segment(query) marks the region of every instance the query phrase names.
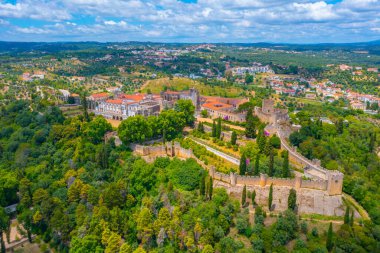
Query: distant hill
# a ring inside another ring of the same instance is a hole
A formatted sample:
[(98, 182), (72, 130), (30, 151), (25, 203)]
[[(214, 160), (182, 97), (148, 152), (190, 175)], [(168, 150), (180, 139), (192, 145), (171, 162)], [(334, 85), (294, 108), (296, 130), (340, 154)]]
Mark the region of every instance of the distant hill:
[[(53, 53), (63, 51), (91, 50), (98, 49), (104, 49), (108, 46), (113, 45), (126, 45), (144, 46), (148, 45), (153, 46), (160, 46), (177, 47), (200, 44), (201, 43), (169, 43), (147, 42), (139, 42), (135, 41), (125, 42), (109, 42), (105, 43), (95, 42), (10, 42), (0, 41), (0, 53), (18, 53), (34, 51)], [(355, 51), (367, 51), (372, 54), (380, 55), (380, 40), (375, 40), (377, 41), (350, 43), (330, 43), (308, 44), (275, 43), (262, 42), (256, 43), (211, 43), (220, 46), (258, 47), (261, 48), (266, 48), (301, 51), (317, 51), (332, 50)]]

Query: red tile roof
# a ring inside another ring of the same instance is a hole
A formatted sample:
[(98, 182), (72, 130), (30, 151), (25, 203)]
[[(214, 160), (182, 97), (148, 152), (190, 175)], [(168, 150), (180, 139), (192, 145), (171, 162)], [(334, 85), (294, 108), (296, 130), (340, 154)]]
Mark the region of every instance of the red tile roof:
[(108, 103), (115, 104), (122, 104), (123, 102), (123, 100), (119, 99), (110, 99), (105, 101)]
[(132, 100), (138, 102), (144, 99), (145, 95), (143, 94), (136, 94), (130, 95), (124, 94), (119, 97), (123, 99)]
[(233, 107), (233, 106), (228, 104), (216, 102), (209, 102), (202, 105), (205, 109), (206, 108), (213, 110), (218, 110), (229, 109)]
[(105, 98), (109, 96), (109, 94), (105, 92), (101, 93), (92, 94), (91, 97), (94, 98)]

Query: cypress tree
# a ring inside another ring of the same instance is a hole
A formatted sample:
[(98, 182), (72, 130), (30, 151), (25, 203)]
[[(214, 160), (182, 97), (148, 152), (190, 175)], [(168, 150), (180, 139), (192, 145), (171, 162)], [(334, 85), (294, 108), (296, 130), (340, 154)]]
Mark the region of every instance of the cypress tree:
[(244, 207), (246, 203), (246, 185), (244, 185), (242, 193), (242, 197), (241, 202), (242, 207)]
[(340, 118), (337, 122), (336, 125), (336, 127), (338, 134), (342, 134), (343, 132), (344, 126), (343, 121), (344, 120)]
[(0, 240), (1, 246), (1, 253), (6, 253), (5, 243), (3, 237), (3, 232), (1, 231), (0, 237), (1, 236)]
[(326, 243), (326, 247), (329, 252), (332, 250), (333, 246), (333, 242), (332, 238), (333, 239), (332, 222), (330, 222), (329, 228), (328, 230)]
[(270, 186), (269, 193), (268, 202), (268, 206), (269, 210), (271, 210), (273, 198), (273, 182)]
[(354, 221), (354, 210), (351, 211), (350, 225), (352, 227), (353, 227)]
[(246, 137), (251, 138), (255, 138), (256, 136), (256, 128), (254, 119), (252, 110), (251, 108), (247, 111), (246, 120), (246, 128), (245, 133)]
[(205, 182), (206, 177), (203, 173), (200, 180), (200, 186), (199, 184), (200, 191), (200, 195), (202, 196), (206, 195), (205, 194), (206, 187)]
[(350, 209), (347, 205), (344, 218), (344, 224), (349, 224), (350, 222)]
[(252, 203), (253, 208), (256, 204), (255, 199), (256, 195), (256, 191), (254, 190), (252, 193), (251, 197)]
[(246, 159), (246, 157), (244, 153), (243, 153), (240, 160), (239, 170), (239, 174), (241, 175), (245, 175), (247, 170)]
[(208, 196), (210, 200), (212, 199), (213, 189), (213, 180), (211, 176), (209, 179), (209, 191), (208, 195), (210, 196)]
[(271, 177), (273, 176), (274, 170), (274, 157), (273, 150), (271, 147), (269, 155), (269, 161), (268, 176)]
[(369, 151), (372, 153), (374, 150), (375, 149), (376, 135), (375, 133), (371, 132), (369, 136), (370, 137), (369, 144)]
[(198, 126), (198, 130), (197, 128), (198, 132), (203, 133), (204, 133), (204, 127), (202, 122), (199, 122)]
[(235, 131), (233, 131), (231, 137), (231, 145), (236, 145), (237, 137), (237, 135)]
[(283, 166), (282, 170), (283, 168), (282, 175), (285, 179), (286, 178), (290, 176), (289, 163), (289, 154), (287, 150), (285, 151), (284, 152)]
[(270, 145), (270, 140), (268, 139), (265, 144), (263, 153), (268, 156), (270, 153), (271, 148), (273, 148), (271, 144)]
[(288, 209), (295, 210), (297, 198), (296, 191), (297, 190), (291, 189), (290, 190), (288, 198)]
[(256, 140), (257, 140), (258, 148), (259, 146), (260, 153), (263, 153), (265, 148), (266, 142), (266, 138), (264, 134), (264, 130), (261, 128), (260, 128), (258, 136)]
[(215, 137), (219, 139), (220, 139), (222, 130), (221, 122), (221, 118), (219, 116), (217, 123), (216, 131), (216, 135)]
[(204, 195), (206, 199), (210, 198), (208, 197), (210, 189), (209, 191), (209, 181), (207, 177), (204, 178), (205, 186), (205, 194)]
[(212, 137), (216, 137), (216, 127), (215, 120), (213, 120), (212, 131)]
[(83, 112), (83, 114), (85, 121), (89, 122), (90, 120), (90, 118), (88, 112), (88, 102), (86, 97), (86, 93), (84, 91), (82, 94), (81, 92), (80, 98), (82, 106)]
[(254, 173), (252, 173), (256, 176), (260, 175), (259, 174), (260, 162), (260, 156), (258, 153), (256, 156), (254, 168)]

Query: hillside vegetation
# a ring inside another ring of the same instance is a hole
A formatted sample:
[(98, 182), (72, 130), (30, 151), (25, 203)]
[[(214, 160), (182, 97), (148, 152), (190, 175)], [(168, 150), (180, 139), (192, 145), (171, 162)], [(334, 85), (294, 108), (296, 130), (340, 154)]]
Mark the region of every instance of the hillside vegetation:
[(186, 78), (179, 78), (175, 77), (172, 79), (166, 78), (162, 78), (148, 81), (143, 85), (142, 90), (143, 93), (150, 92), (154, 94), (158, 94), (162, 91), (167, 90), (174, 90), (176, 91), (187, 90), (191, 88), (195, 88), (199, 91), (201, 95), (210, 96), (235, 97), (241, 95), (244, 90), (238, 87), (226, 87), (207, 85), (202, 83), (202, 82)]

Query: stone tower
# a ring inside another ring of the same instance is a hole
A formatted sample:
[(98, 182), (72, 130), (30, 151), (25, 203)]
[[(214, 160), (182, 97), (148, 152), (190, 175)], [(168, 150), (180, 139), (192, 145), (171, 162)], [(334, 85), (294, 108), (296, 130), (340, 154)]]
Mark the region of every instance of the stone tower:
[(327, 174), (327, 191), (329, 195), (338, 195), (342, 194), (343, 180), (344, 174), (338, 171), (328, 171)]
[(274, 101), (270, 99), (264, 99), (262, 102), (262, 112), (268, 114), (274, 113)]
[(199, 91), (197, 89), (193, 88), (191, 88), (190, 91), (190, 97), (196, 110), (198, 110), (200, 106), (200, 98)]

